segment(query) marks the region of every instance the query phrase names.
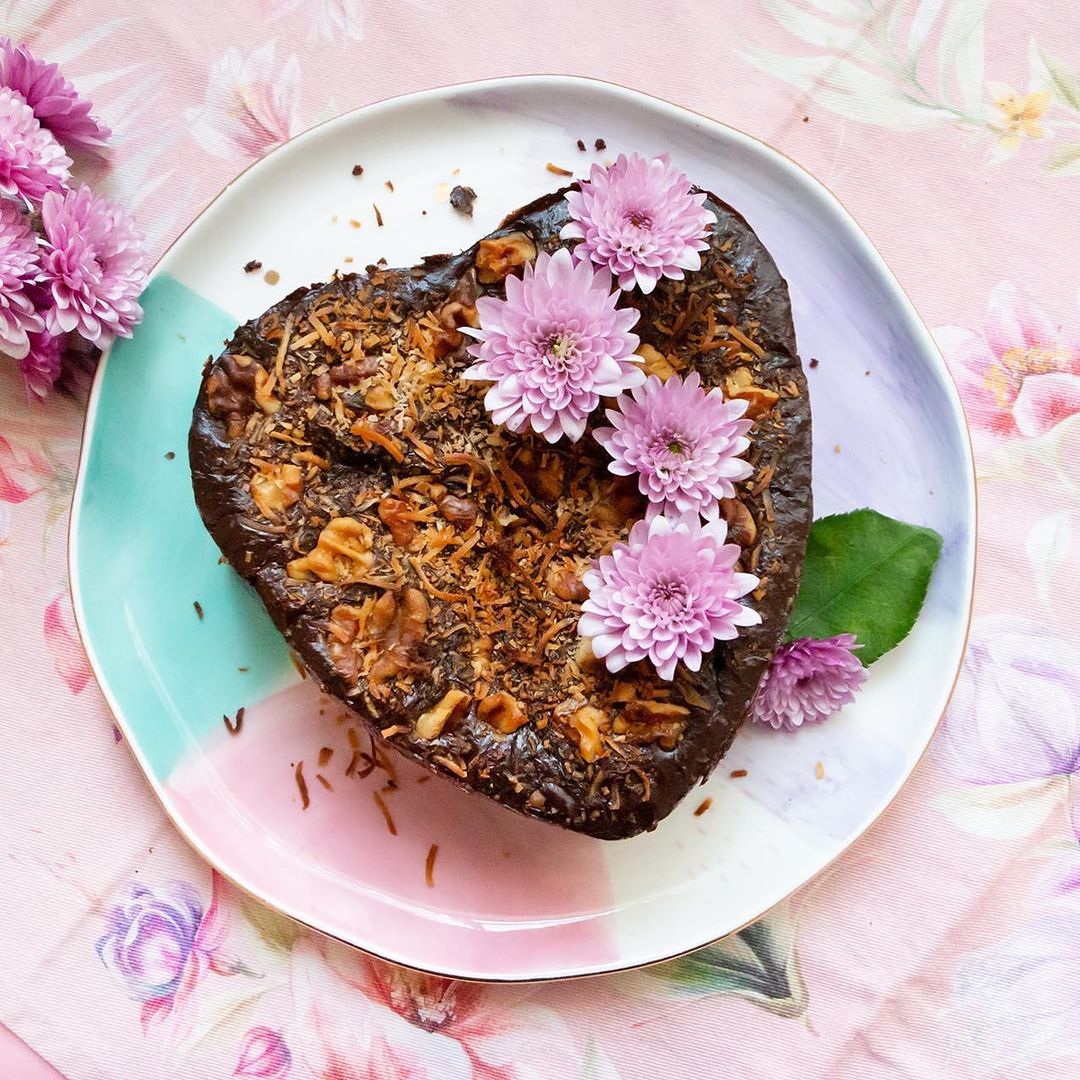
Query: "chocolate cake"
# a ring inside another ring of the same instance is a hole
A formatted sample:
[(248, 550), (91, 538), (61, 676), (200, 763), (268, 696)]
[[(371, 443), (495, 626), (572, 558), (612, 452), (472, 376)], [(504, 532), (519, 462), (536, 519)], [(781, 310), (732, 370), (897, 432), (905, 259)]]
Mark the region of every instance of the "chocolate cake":
[(671, 683), (644, 661), (611, 675), (576, 632), (585, 570), (645, 514), (634, 480), (610, 475), (606, 454), (592, 437), (554, 444), (495, 426), (483, 405), (484, 385), (461, 380), (469, 359), (461, 326), (476, 325), (476, 297), (502, 294), (503, 282), (543, 250), (556, 250), (568, 212), (563, 189), (514, 213), (499, 229), (459, 255), (430, 257), (411, 269), (370, 268), (295, 292), (238, 330), (221, 355), (207, 365), (194, 411), (189, 448), (196, 500), (204, 522), (230, 563), (258, 592), (279, 629), (323, 687), (355, 710), (375, 735), (442, 776), (524, 814), (599, 838), (620, 839), (654, 827), (726, 754), (784, 630), (796, 592), (811, 514), (810, 407), (792, 325), (787, 288), (768, 253), (740, 215), (710, 194), (705, 205), (717, 215), (700, 270), (679, 281), (663, 279), (649, 296), (622, 297), (639, 310), (640, 353), (650, 374), (699, 372), (704, 383), (749, 401), (752, 475), (722, 507), (731, 540), (744, 548), (740, 566), (762, 579), (749, 601), (763, 621), (717, 647), (697, 674), (680, 667)]

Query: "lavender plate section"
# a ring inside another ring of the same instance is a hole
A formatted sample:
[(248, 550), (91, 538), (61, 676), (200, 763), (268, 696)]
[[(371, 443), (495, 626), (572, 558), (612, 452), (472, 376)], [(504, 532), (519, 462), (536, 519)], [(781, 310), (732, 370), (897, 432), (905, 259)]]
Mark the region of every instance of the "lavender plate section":
[[(698, 947), (755, 919), (826, 866), (876, 819), (917, 764), (947, 703), (964, 652), (974, 571), (974, 483), (969, 441), (958, 397), (932, 341), (886, 266), (846, 211), (806, 172), (767, 146), (720, 124), (637, 93), (580, 78), (534, 77), (465, 85), (391, 100), (333, 120), (278, 149), (235, 181), (188, 229), (155, 270), (144, 325), (103, 362), (94, 387), (72, 523), (72, 582), (76, 611), (92, 664), (130, 746), (179, 829), (206, 858), (248, 891), (305, 923), (393, 961), (453, 976), (506, 980), (557, 978), (632, 967)], [(372, 795), (378, 779), (346, 780), (339, 774), (349, 754), (339, 708), (301, 683), (266, 615), (218, 558), (197, 517), (183, 461), (145, 468), (182, 443), (202, 364), (232, 325), (259, 313), (290, 288), (380, 259), (407, 266), (429, 252), (459, 249), (497, 225), (506, 212), (557, 186), (548, 161), (579, 169), (629, 150), (665, 153), (696, 181), (740, 210), (768, 246), (789, 283), (801, 355), (820, 361), (809, 372), (815, 431), (814, 495), (818, 515), (863, 506), (936, 529), (946, 541), (924, 610), (910, 638), (874, 667), (858, 702), (822, 726), (793, 733), (744, 730), (720, 770), (653, 833), (615, 844), (562, 834), (399, 768), (392, 835)], [(305, 811), (292, 774), (297, 759), (314, 764), (323, 745), (335, 751), (328, 769), (333, 791), (315, 783)], [(473, 219), (452, 211), (446, 197), (457, 182), (478, 192)], [(583, 115), (608, 144), (601, 154), (575, 148)], [(255, 254), (281, 278), (274, 286), (241, 268)], [(245, 732), (232, 739), (220, 722), (245, 705)], [(115, 521), (124, 521), (124, 558), (117, 558)], [(424, 869), (433, 845), (438, 851), (432, 886)], [(199, 623), (191, 613), (197, 597), (207, 616)]]

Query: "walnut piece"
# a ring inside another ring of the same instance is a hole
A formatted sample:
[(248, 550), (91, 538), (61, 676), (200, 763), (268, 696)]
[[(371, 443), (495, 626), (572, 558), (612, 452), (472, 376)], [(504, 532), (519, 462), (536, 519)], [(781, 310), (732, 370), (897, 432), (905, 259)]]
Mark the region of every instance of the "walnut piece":
[(365, 405), (373, 411), (378, 412), (388, 411), (394, 408), (396, 400), (392, 387), (388, 381), (384, 379), (375, 382), (366, 392), (364, 398)]
[(656, 375), (661, 381), (665, 381), (678, 371), (683, 366), (674, 355), (668, 356), (646, 343), (642, 343), (635, 353), (642, 358), (644, 371), (649, 376)]
[(455, 526), (459, 526), (463, 529), (467, 529), (475, 522), (478, 515), (478, 506), (472, 499), (451, 494), (445, 494), (438, 502), (438, 507), (441, 514), (446, 521)]
[(481, 700), (477, 708), (478, 717), (504, 734), (511, 734), (527, 722), (527, 717), (516, 700), (507, 691), (500, 691)]
[(546, 582), (550, 590), (560, 599), (571, 602), (580, 602), (586, 599), (589, 594), (572, 564), (568, 561), (560, 565), (552, 564), (547, 571)]
[(725, 393), (727, 398), (746, 400), (748, 404), (744, 417), (754, 419), (769, 411), (779, 399), (779, 395), (772, 390), (754, 385), (752, 373), (743, 365), (729, 373), (725, 378)]
[(577, 736), (579, 753), (586, 762), (592, 762), (605, 753), (604, 742), (600, 728), (609, 726), (607, 719), (601, 711), (594, 706), (586, 705), (576, 710), (569, 718), (569, 722)]
[(342, 584), (363, 578), (373, 565), (374, 559), (372, 531), (366, 525), (350, 517), (340, 517), (332, 520), (321, 531), (315, 547), (305, 556), (290, 561), (287, 565), (287, 575), (295, 580), (312, 580), (313, 576), (325, 582)]
[(672, 750), (682, 737), (690, 710), (683, 706), (664, 701), (636, 700), (627, 705), (624, 714), (614, 726), (615, 732), (625, 735), (627, 741), (638, 746), (656, 742), (662, 749)]
[(757, 527), (749, 510), (740, 499), (721, 499), (720, 504), (720, 512), (729, 527), (728, 532), (728, 539), (732, 542), (744, 547), (752, 545), (757, 535)]
[(426, 671), (427, 666), (420, 656), (419, 647), (426, 637), (429, 608), (425, 594), (417, 588), (408, 588), (403, 591), (399, 602), (391, 590), (387, 590), (375, 605), (367, 626), (368, 637), (378, 644), (378, 655), (368, 673), (368, 687), (379, 697), (383, 692), (381, 684), (406, 672), (414, 673)]
[(439, 737), (447, 723), (458, 716), (471, 699), (470, 695), (458, 689), (450, 689), (437, 704), (423, 713), (417, 718), (414, 729), (414, 737), (423, 740), (431, 740)]
[(480, 240), (476, 258), (477, 275), (481, 283), (490, 284), (502, 281), (509, 273), (534, 261), (537, 255), (537, 249), (531, 238), (523, 232), (513, 232), (502, 237)]
[(256, 469), (250, 481), (251, 496), (262, 516), (273, 522), (280, 521), (282, 512), (292, 506), (299, 500), (303, 487), (303, 472), (296, 464), (279, 464), (253, 459)]
[(343, 604), (337, 606), (330, 612), (326, 638), (328, 654), (333, 664), (345, 679), (352, 683), (357, 681), (360, 668), (360, 656), (353, 647), (353, 643), (363, 630), (367, 615), (366, 608)]
[(254, 400), (264, 414), (271, 415), (277, 412), (281, 406), (281, 402), (273, 395), (274, 379), (260, 366), (256, 366), (254, 378)]
[(419, 532), (415, 522), (404, 515), (410, 512), (409, 504), (403, 500), (390, 496), (382, 498), (378, 507), (378, 516), (387, 526), (396, 545), (405, 550), (412, 550), (418, 538)]
[(206, 380), (207, 408), (212, 416), (226, 421), (229, 438), (236, 438), (242, 433), (246, 419), (253, 412), (256, 371), (262, 371), (265, 377), (266, 372), (248, 356), (228, 353), (220, 360)]

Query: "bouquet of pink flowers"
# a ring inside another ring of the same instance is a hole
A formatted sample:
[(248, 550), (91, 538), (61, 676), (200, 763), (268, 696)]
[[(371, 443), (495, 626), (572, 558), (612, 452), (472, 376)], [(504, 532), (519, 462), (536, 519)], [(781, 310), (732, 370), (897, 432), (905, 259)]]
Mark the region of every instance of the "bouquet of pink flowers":
[(0, 36), (0, 355), (18, 364), (29, 394), (43, 400), (62, 374), (67, 357), (96, 355), (118, 336), (128, 337), (143, 315), (137, 300), (146, 282), (146, 258), (140, 236), (130, 215), (122, 207), (72, 179), (70, 152), (101, 150), (112, 132), (91, 115), (91, 103), (82, 99), (57, 66), (38, 59), (25, 47)]

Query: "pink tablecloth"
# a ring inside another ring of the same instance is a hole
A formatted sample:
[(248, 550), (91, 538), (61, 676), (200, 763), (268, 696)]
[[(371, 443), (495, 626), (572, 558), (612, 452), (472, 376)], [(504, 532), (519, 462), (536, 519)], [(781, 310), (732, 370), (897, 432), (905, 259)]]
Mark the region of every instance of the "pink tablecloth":
[[(739, 940), (651, 972), (525, 989), (456, 986), (387, 969), (242, 906), (176, 836), (116, 733), (75, 638), (67, 595), (65, 530), (83, 408), (72, 396), (29, 407), (9, 370), (0, 375), (0, 686), (2, 693), (0, 836), (4, 865), (0, 895), (0, 1019), (71, 1079), (229, 1076), (494, 1078), (767, 1077), (1058, 1077), (1080, 1076), (1080, 678), (1078, 663), (1080, 520), (1080, 7), (1006, 0), (761, 0), (758, 4), (477, 0), (257, 0), (150, 5), (141, 0), (88, 0), (75, 4), (4, 3), (4, 28), (65, 65), (117, 133), (104, 181), (134, 208), (157, 253), (234, 173), (278, 141), (340, 110), (438, 83), (519, 72), (570, 71), (618, 81), (689, 106), (765, 138), (810, 168), (845, 201), (898, 274), (960, 379), (976, 436), (982, 521), (977, 610), (959, 694), (931, 753), (885, 817), (829, 872)], [(186, 931), (214, 905), (250, 933), (233, 944), (251, 978), (206, 977), (189, 1000), (185, 1027), (144, 1003), (149, 983), (187, 978)], [(110, 913), (133, 881), (142, 887), (142, 949), (110, 950)]]

